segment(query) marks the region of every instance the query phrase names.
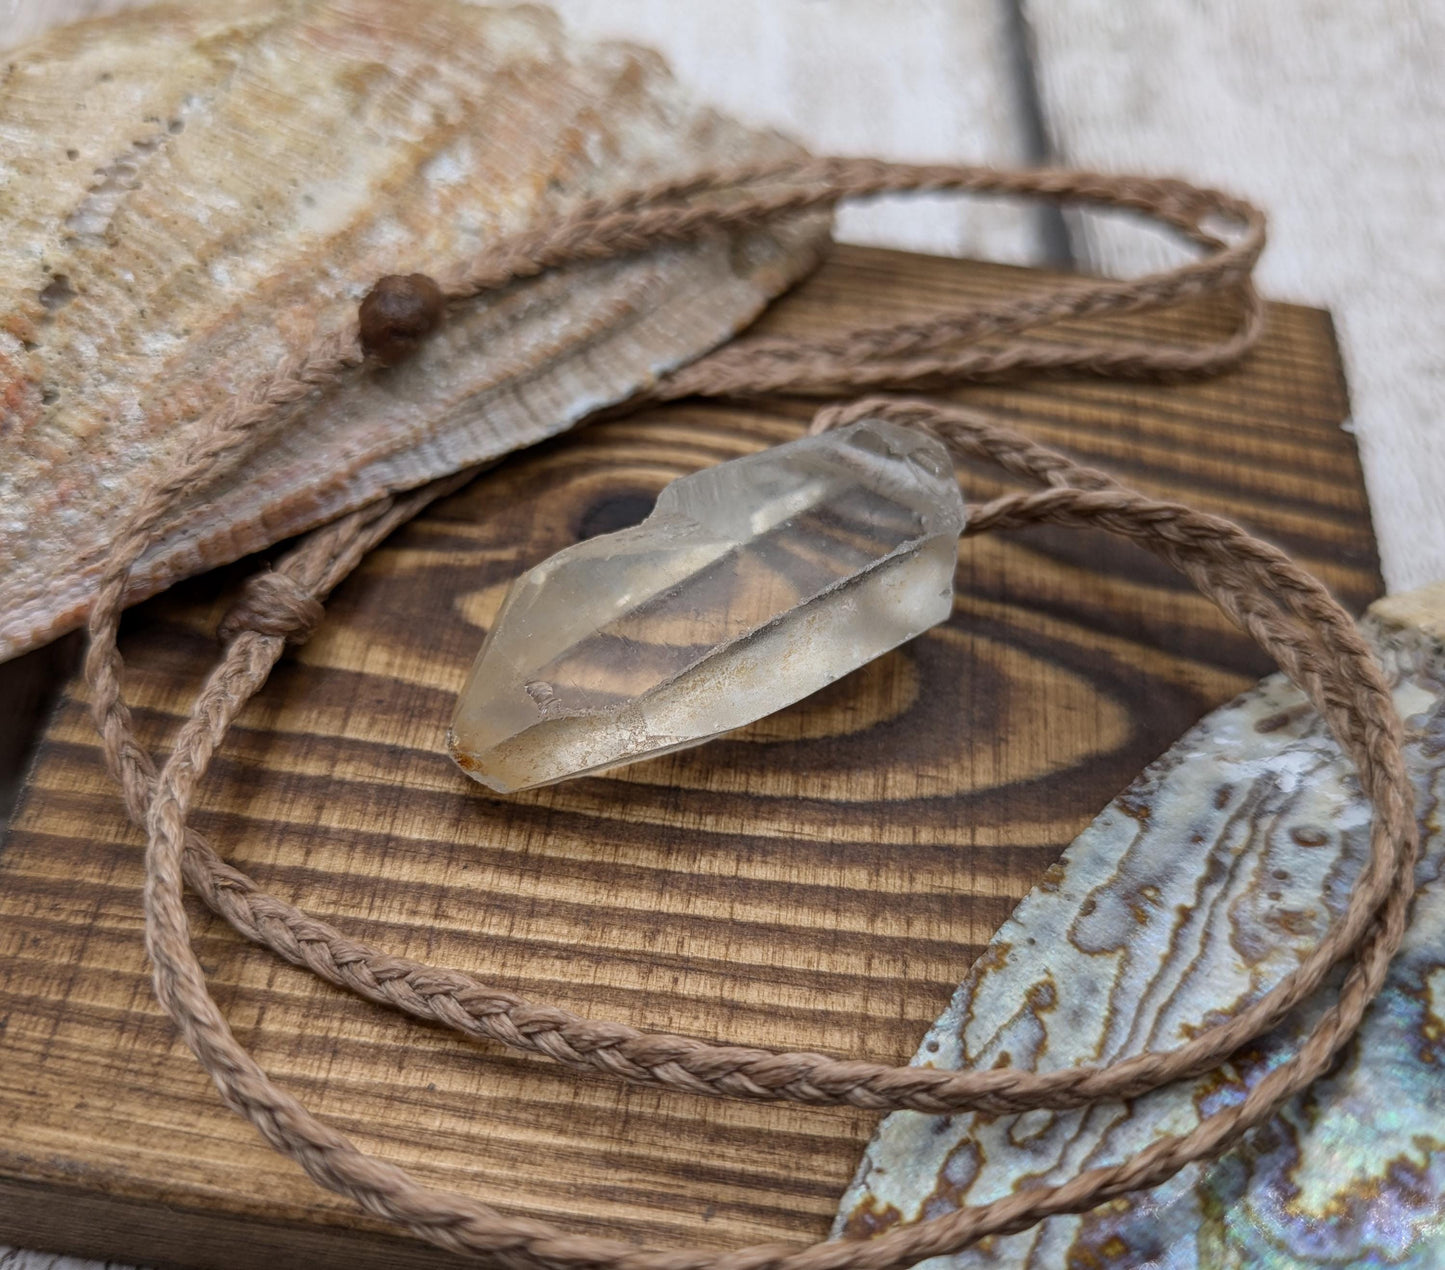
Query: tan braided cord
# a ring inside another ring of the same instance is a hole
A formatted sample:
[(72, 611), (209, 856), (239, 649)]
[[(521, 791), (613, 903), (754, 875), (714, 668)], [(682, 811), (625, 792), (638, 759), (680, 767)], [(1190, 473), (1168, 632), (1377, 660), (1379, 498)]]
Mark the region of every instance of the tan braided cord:
[[(365, 367), (354, 326), (325, 336), (210, 418), (171, 476), (149, 493), (116, 543), (92, 610), (86, 672), (105, 752), (132, 817), (147, 830), (146, 937), (158, 997), (228, 1102), (322, 1185), (442, 1246), (514, 1267), (678, 1269), (876, 1270), (909, 1264), (1161, 1181), (1192, 1161), (1215, 1157), (1322, 1073), (1356, 1028), (1403, 935), (1413, 883), (1416, 826), (1396, 716), (1380, 670), (1350, 620), (1322, 587), (1278, 551), (1224, 520), (1140, 495), (957, 406), (880, 397), (822, 410), (814, 428), (880, 416), (936, 433), (959, 458), (985, 458), (1043, 487), (972, 508), (967, 534), (1047, 522), (1092, 526), (1133, 539), (1176, 566), (1270, 653), (1317, 707), (1355, 766), (1374, 809), (1370, 859), (1340, 917), (1308, 959), (1246, 1010), (1170, 1051), (1141, 1054), (1111, 1065), (1035, 1074), (1007, 1069), (948, 1072), (719, 1045), (590, 1020), (500, 991), (465, 973), (436, 969), (371, 948), (262, 891), (187, 827), (187, 818), (216, 747), (285, 650), (322, 619), (321, 601), (377, 541), (471, 473), (376, 503), (317, 531), (251, 586), (222, 626), (227, 644), (160, 771), (136, 741), (121, 690), (123, 667), (115, 641), (127, 574), (175, 497), (199, 491), (242, 452), (261, 424)], [(235, 1039), (208, 992), (181, 903), (183, 880), (245, 935), (331, 981), (425, 1019), (627, 1080), (715, 1095), (941, 1112), (970, 1108), (1005, 1113), (1126, 1098), (1218, 1065), (1320, 989), (1333, 966), (1349, 963), (1337, 995), (1293, 1056), (1265, 1076), (1236, 1106), (1214, 1113), (1188, 1134), (1162, 1137), (1133, 1159), (863, 1240), (795, 1247), (651, 1252), (507, 1215), (471, 1198), (422, 1186), (396, 1167), (368, 1156), (274, 1085)], [(1176, 270), (1129, 282), (1073, 280), (1040, 294), (927, 322), (860, 331), (834, 341), (742, 340), (660, 381), (649, 396), (814, 391), (1026, 372), (1177, 375), (1218, 370), (1239, 360), (1257, 336), (1262, 313), (1248, 278), (1263, 243), (1263, 218), (1245, 203), (1178, 182), (1090, 174), (882, 164), (869, 160), (815, 160), (780, 167), (701, 175), (596, 204), (435, 274), (454, 303), (554, 267), (750, 226), (859, 195), (914, 189), (1033, 194), (1151, 213), (1207, 253)], [(1219, 343), (1195, 347), (1060, 337), (1047, 329), (1063, 319), (1164, 307), (1219, 290), (1240, 295), (1240, 328)]]

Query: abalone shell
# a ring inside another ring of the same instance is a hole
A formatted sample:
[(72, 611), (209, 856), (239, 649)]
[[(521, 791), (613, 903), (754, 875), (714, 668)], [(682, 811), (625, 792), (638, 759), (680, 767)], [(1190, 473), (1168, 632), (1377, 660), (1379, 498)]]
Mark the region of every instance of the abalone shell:
[[(689, 104), (656, 55), (629, 46), (573, 42), (545, 8), (484, 8), (447, 0), (298, 0), (279, 4), (232, 0), (146, 9), (55, 30), (7, 57), (0, 74), (0, 651), (7, 658), (80, 623), (111, 538), (149, 479), (176, 456), (205, 410), (241, 391), (287, 351), (341, 325), (379, 275), (433, 271), (592, 197), (710, 166), (789, 157), (796, 148)], [(417, 358), (397, 370), (360, 372), (277, 427), (221, 483), (174, 510), (162, 540), (137, 566), (131, 599), (266, 546), (396, 489), (410, 487), (554, 434), (730, 337), (816, 260), (828, 226), (816, 215), (755, 232), (558, 273), (461, 307)]]
[[(1004, 1062), (1032, 1071), (1098, 1063), (1180, 1043), (1196, 1030), (1259, 997), (1299, 963), (1340, 911), (1367, 857), (1370, 812), (1347, 761), (1299, 690), (1277, 675), (1205, 719), (1101, 814), (999, 931), (913, 1059), (937, 1067), (978, 1069)], [(1425, 594), (1379, 602), (1365, 625), (1390, 674), (1406, 734), (1423, 840), (1411, 925), (1383, 988), (1337, 1068), (1220, 1160), (1187, 1168), (1159, 1187), (937, 1260), (937, 1266), (1118, 1270), (1312, 1270), (1322, 1267), (1432, 1270), (1445, 1264), (1445, 837), (1439, 811), (1445, 789), (1445, 585)], [(836, 1233), (862, 1236), (1128, 1158), (1163, 1133), (1186, 1133), (1208, 1114), (1233, 1102), (1290, 1053), (1326, 1004), (1319, 1000), (1225, 1068), (1127, 1103), (1101, 1104), (1084, 1111), (1013, 1116), (892, 1114), (882, 1123), (840, 1208)]]

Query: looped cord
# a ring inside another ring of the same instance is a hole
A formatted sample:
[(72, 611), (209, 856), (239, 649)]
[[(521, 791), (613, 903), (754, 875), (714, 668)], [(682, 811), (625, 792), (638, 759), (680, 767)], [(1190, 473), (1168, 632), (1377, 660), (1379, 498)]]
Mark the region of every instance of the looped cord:
[(305, 644), (324, 617), (324, 606), (288, 574), (269, 571), (254, 576), (247, 581), (240, 597), (217, 625), (217, 638), (227, 644), (243, 631), (281, 638), (294, 645)]
[[(228, 643), (160, 772), (136, 740), (121, 692), (122, 663), (114, 642), (127, 576), (175, 498), (215, 479), (262, 423), (359, 366), (355, 325), (318, 343), (205, 420), (181, 465), (145, 497), (116, 542), (92, 611), (86, 672), (104, 752), (132, 817), (147, 830), (146, 935), (157, 996), (228, 1102), (319, 1183), (443, 1247), (529, 1270), (892, 1270), (1162, 1181), (1190, 1162), (1214, 1158), (1326, 1070), (1378, 991), (1404, 931), (1418, 845), (1411, 789), (1400, 749), (1400, 725), (1379, 667), (1351, 621), (1320, 584), (1277, 551), (1224, 520), (1139, 494), (958, 406), (879, 397), (819, 412), (814, 431), (871, 415), (931, 431), (960, 459), (987, 460), (1041, 487), (972, 508), (967, 534), (1045, 522), (1093, 526), (1133, 539), (1174, 565), (1268, 651), (1315, 705), (1354, 764), (1374, 810), (1370, 858), (1343, 912), (1312, 954), (1257, 1002), (1174, 1048), (1107, 1065), (1041, 1073), (1002, 1069), (948, 1072), (706, 1043), (585, 1018), (524, 1000), (465, 975), (377, 951), (264, 892), (187, 826), (191, 806), (215, 750), (292, 639), (313, 627), (323, 598), (390, 530), (474, 473), (382, 500), (316, 531), (252, 587), (225, 631)], [(629, 1081), (708, 1094), (930, 1112), (1074, 1107), (1133, 1096), (1210, 1069), (1274, 1027), (1346, 961), (1344, 980), (1294, 1055), (1270, 1070), (1236, 1105), (1208, 1115), (1192, 1132), (1161, 1137), (1133, 1158), (862, 1240), (736, 1250), (647, 1251), (613, 1240), (570, 1235), (545, 1222), (506, 1215), (472, 1198), (423, 1186), (397, 1167), (368, 1156), (274, 1085), (228, 1029), (190, 946), (182, 879), (244, 935), (333, 982), (427, 1020)], [(845, 387), (1026, 369), (1165, 376), (1218, 369), (1238, 359), (1258, 335), (1262, 311), (1247, 278), (1264, 240), (1260, 213), (1233, 198), (1176, 182), (1092, 174), (892, 165), (866, 160), (820, 160), (697, 177), (629, 192), (442, 271), (441, 287), (454, 301), (559, 266), (764, 223), (858, 194), (920, 188), (1025, 193), (1133, 208), (1153, 214), (1212, 255), (1147, 280), (1062, 283), (1047, 293), (926, 322), (860, 331), (833, 341), (742, 340), (662, 380), (651, 397)], [(1019, 334), (1068, 318), (1153, 307), (1224, 290), (1242, 296), (1242, 326), (1219, 343), (1186, 350), (1159, 344), (1024, 338)], [(1223, 215), (1240, 233), (1227, 244), (1205, 222)]]

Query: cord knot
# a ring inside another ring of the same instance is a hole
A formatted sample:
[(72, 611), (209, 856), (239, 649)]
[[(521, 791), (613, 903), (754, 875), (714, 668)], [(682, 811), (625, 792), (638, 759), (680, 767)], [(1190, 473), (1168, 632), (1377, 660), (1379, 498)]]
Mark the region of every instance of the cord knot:
[(240, 596), (218, 624), (217, 637), (227, 644), (246, 630), (282, 638), (293, 644), (302, 644), (310, 637), (324, 616), (324, 606), (288, 574), (267, 570), (247, 580)]

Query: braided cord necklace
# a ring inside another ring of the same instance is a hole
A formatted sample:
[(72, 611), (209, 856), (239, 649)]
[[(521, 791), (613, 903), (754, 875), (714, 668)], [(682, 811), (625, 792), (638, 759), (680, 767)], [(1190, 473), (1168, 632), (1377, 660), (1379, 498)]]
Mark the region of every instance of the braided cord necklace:
[[(588, 204), (552, 225), (502, 241), (480, 258), (378, 285), (351, 324), (321, 337), (207, 417), (182, 458), (145, 495), (113, 546), (91, 613), (85, 672), (105, 756), (131, 817), (146, 832), (145, 931), (157, 997), (228, 1103), (321, 1185), (443, 1247), (513, 1267), (596, 1270), (890, 1270), (1161, 1182), (1189, 1163), (1216, 1157), (1326, 1071), (1379, 989), (1405, 928), (1419, 843), (1397, 716), (1379, 666), (1347, 615), (1320, 584), (1280, 552), (1226, 520), (1142, 495), (957, 405), (876, 396), (819, 411), (813, 432), (875, 417), (932, 433), (959, 459), (985, 459), (1040, 488), (971, 507), (965, 535), (1046, 522), (1095, 527), (1134, 540), (1173, 565), (1269, 653), (1316, 706), (1357, 771), (1374, 811), (1369, 860), (1336, 922), (1300, 965), (1248, 1008), (1177, 1046), (1104, 1065), (1035, 1073), (1007, 1068), (952, 1072), (708, 1043), (585, 1018), (366, 945), (263, 891), (187, 825), (200, 783), (232, 723), (291, 643), (305, 639), (323, 617), (322, 600), (393, 529), (476, 474), (474, 469), (376, 502), (312, 532), (270, 571), (253, 578), (219, 630), (225, 645), (161, 769), (138, 742), (122, 692), (123, 663), (115, 641), (129, 573), (177, 499), (204, 490), (274, 422), (369, 363), (402, 357), (439, 322), (443, 308), (551, 269), (763, 224), (858, 196), (921, 190), (1027, 195), (1145, 212), (1206, 253), (1177, 268), (1132, 281), (1072, 280), (1044, 293), (916, 323), (858, 330), (833, 340), (742, 339), (661, 379), (637, 401), (779, 392), (832, 393), (1031, 372), (1164, 377), (1214, 372), (1235, 364), (1257, 340), (1264, 316), (1249, 276), (1265, 241), (1262, 215), (1237, 199), (1180, 182), (1079, 173), (826, 159), (700, 175)], [(274, 1084), (235, 1038), (208, 990), (181, 901), (184, 883), (245, 936), (340, 986), (433, 1023), (633, 1082), (712, 1095), (926, 1112), (1055, 1110), (1132, 1097), (1218, 1066), (1321, 988), (1334, 965), (1349, 962), (1336, 996), (1292, 1056), (1263, 1077), (1240, 1101), (1118, 1163), (861, 1240), (735, 1250), (650, 1250), (503, 1213), (470, 1197), (422, 1185), (396, 1166), (368, 1155)], [(1240, 297), (1239, 327), (1219, 342), (1188, 346), (1036, 335), (1064, 319), (1152, 310), (1220, 291)]]

